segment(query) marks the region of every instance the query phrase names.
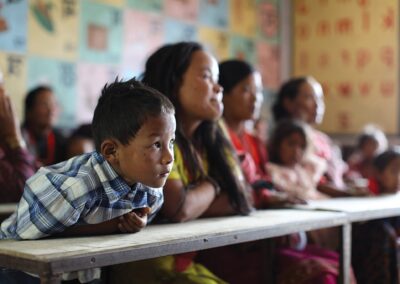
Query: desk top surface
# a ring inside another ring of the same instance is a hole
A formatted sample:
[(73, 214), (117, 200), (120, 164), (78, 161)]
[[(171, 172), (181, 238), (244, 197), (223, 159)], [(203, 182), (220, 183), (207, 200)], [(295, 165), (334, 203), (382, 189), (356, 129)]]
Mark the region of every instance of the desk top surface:
[(347, 222), (346, 214), (335, 212), (282, 209), (283, 210), (265, 210), (253, 212), (250, 216), (237, 216), (201, 219), (185, 223), (175, 224), (150, 225), (140, 232), (135, 234), (123, 234), (113, 235), (24, 241), (0, 240), (0, 265), (35, 273), (45, 272), (50, 273), (66, 272), (96, 267), (191, 251), (279, 236), (301, 231), (342, 225)]
[(320, 210), (329, 210), (346, 213), (350, 221), (362, 221), (396, 216), (400, 216), (400, 193), (393, 195), (385, 195), (370, 197), (356, 197), (334, 198), (323, 200), (309, 201), (307, 205), (294, 206), (297, 208)]

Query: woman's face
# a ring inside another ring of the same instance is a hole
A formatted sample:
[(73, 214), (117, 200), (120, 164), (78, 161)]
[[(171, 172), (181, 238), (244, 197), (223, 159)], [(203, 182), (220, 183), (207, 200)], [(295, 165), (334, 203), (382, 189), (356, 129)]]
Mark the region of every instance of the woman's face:
[(54, 124), (56, 117), (57, 106), (55, 98), (52, 92), (47, 90), (38, 94), (35, 99), (34, 103), (31, 109), (28, 114), (29, 124), (35, 125), (39, 127), (44, 128), (50, 127)]
[(236, 120), (237, 121), (241, 121), (253, 119), (257, 119), (259, 117), (261, 106), (263, 101), (262, 88), (261, 75), (257, 72), (253, 72), (237, 84), (234, 87), (229, 93), (225, 94), (223, 98), (224, 108), (224, 116), (228, 119)]
[(222, 87), (217, 83), (218, 81), (219, 71), (217, 61), (208, 53), (202, 50), (198, 50), (192, 54), (190, 65), (184, 74), (183, 73), (182, 83), (179, 90), (178, 97), (181, 108), (182, 119), (199, 120), (217, 120), (222, 114), (223, 109), (222, 98)]
[(294, 132), (283, 139), (282, 139), (281, 143), (279, 147), (279, 155), (282, 165), (286, 166), (291, 167), (295, 165), (300, 162), (303, 156), (306, 146), (306, 142), (304, 136), (298, 132)]
[(288, 99), (286, 102), (286, 108), (293, 118), (295, 118), (307, 123), (308, 124), (318, 124), (322, 122), (323, 116), (325, 109), (323, 98), (323, 94), (322, 89), (318, 83), (311, 84), (313, 83), (307, 81), (300, 85), (297, 96), (292, 100)]

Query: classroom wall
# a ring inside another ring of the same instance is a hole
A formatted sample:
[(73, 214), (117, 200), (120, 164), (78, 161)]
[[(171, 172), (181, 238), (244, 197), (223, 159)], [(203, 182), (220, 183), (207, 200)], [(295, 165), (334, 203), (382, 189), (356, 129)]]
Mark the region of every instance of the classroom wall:
[(321, 129), (329, 133), (351, 134), (359, 133), (364, 125), (368, 123), (375, 123), (382, 127), (387, 134), (399, 134), (399, 19), (399, 0), (294, 0), (292, 9), (293, 15), (293, 74), (297, 76), (306, 75), (312, 75), (322, 83), (325, 95), (326, 113)]
[(235, 57), (247, 60), (255, 64), (262, 74), (267, 93), (276, 90), (280, 83), (280, 65), (279, 0), (96, 0), (0, 0), (0, 68), (4, 75), (5, 86), (16, 106), (20, 117), (23, 110), (23, 99), (28, 89), (42, 83), (49, 84), (53, 87), (60, 106), (60, 113), (57, 125), (66, 128), (72, 128), (78, 124), (90, 121), (101, 87), (117, 77), (128, 78), (142, 73), (144, 63), (149, 54), (162, 44), (185, 40), (196, 40), (202, 42), (219, 60)]

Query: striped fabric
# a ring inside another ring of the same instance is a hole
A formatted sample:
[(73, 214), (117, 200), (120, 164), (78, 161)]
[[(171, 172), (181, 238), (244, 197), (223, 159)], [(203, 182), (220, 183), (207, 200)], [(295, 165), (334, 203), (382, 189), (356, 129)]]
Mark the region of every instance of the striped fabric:
[(97, 224), (118, 217), (134, 209), (147, 206), (151, 208), (151, 214), (148, 219), (150, 221), (161, 207), (163, 200), (162, 189), (150, 188), (139, 183), (129, 186), (113, 169), (100, 153), (94, 152), (72, 158), (64, 162), (50, 166), (41, 168), (37, 173), (28, 180), (25, 186), (23, 195), (20, 201), (16, 212), (1, 224), (0, 233), (0, 239), (36, 239), (45, 237), (64, 230), (68, 227), (77, 224)]

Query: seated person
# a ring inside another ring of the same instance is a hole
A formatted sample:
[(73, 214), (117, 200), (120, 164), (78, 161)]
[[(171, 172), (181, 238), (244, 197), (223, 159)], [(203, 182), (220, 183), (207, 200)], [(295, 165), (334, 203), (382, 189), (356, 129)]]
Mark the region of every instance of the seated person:
[(5, 90), (0, 82), (0, 168), (0, 203), (7, 203), (18, 202), (22, 195), (25, 182), (29, 177), (33, 175), (36, 170), (35, 158), (27, 151), (25, 141), (23, 140), (19, 126), (19, 121), (14, 110), (13, 106), (9, 97), (5, 95)]
[(388, 146), (388, 142), (386, 137), (382, 130), (372, 125), (369, 125), (364, 128), (363, 132), (358, 139), (358, 143), (356, 151), (350, 156), (348, 160), (349, 170), (346, 176), (351, 180), (359, 178), (363, 178), (367, 179), (373, 176), (373, 161), (376, 155), (381, 153), (386, 150)]
[(68, 139), (67, 144), (67, 152), (66, 157), (69, 158), (86, 153), (88, 153), (94, 150), (94, 144), (92, 131), (91, 124), (83, 124), (74, 130)]
[(34, 155), (38, 163), (45, 166), (57, 163), (63, 161), (65, 158), (65, 153), (66, 141), (61, 132), (54, 128), (57, 110), (55, 97), (51, 88), (46, 86), (39, 86), (29, 91), (25, 99), (25, 116), (23, 124), (23, 134), (24, 138), (28, 143), (28, 149), (32, 155)]
[[(163, 187), (173, 164), (173, 145), (175, 133), (174, 107), (168, 99), (157, 91), (132, 79), (125, 82), (116, 82), (105, 86), (95, 110), (92, 124), (96, 151), (73, 158), (57, 165), (41, 168), (27, 183), (21, 200), (15, 213), (1, 224), (0, 239), (37, 239), (52, 235), (64, 236), (109, 234), (114, 233), (135, 233), (144, 227), (148, 221), (152, 219), (163, 203), (163, 192), (158, 188)], [(83, 276), (84, 281), (89, 280)]]
[[(399, 283), (397, 251), (397, 240), (400, 230), (400, 221), (398, 217), (393, 217), (365, 222), (357, 223), (352, 226), (352, 263), (358, 283)], [(369, 181), (369, 188), (372, 195), (390, 194), (394, 194), (398, 192), (400, 188), (400, 152), (396, 150), (387, 150), (374, 158), (373, 165), (374, 169), (373, 174)]]

